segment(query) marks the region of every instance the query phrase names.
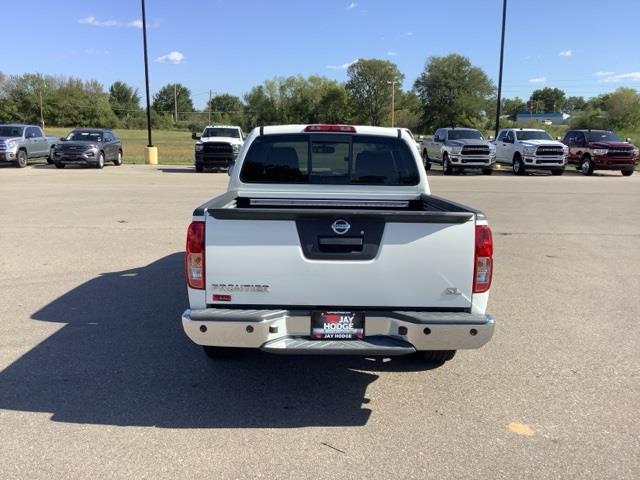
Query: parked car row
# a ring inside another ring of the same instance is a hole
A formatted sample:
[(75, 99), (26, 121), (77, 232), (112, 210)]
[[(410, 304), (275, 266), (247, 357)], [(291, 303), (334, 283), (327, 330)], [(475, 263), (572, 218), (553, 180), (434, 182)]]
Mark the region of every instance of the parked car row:
[(25, 168), (30, 160), (46, 158), (48, 163), (53, 164), (58, 168), (63, 168), (67, 165), (82, 165), (102, 169), (106, 162), (111, 162), (115, 165), (121, 165), (123, 161), (123, 153), (122, 142), (112, 130), (106, 129), (81, 128), (72, 130), (67, 136), (61, 138), (45, 136), (41, 128), (35, 125), (9, 124), (0, 126), (0, 162), (10, 162), (19, 168)]
[[(432, 138), (419, 140), (415, 142), (422, 157), (425, 169), (429, 170), (434, 163), (441, 164), (445, 175), (472, 169), (480, 169), (483, 175), (491, 175), (495, 163), (510, 166), (514, 174), (523, 175), (529, 170), (548, 170), (554, 175), (563, 175), (566, 165), (572, 165), (584, 175), (592, 175), (595, 170), (618, 170), (625, 176), (632, 175), (640, 157), (638, 147), (632, 144), (630, 139), (622, 140), (613, 131), (588, 129), (568, 130), (561, 142), (559, 136), (555, 141), (544, 129), (508, 128), (500, 130), (496, 139), (485, 139), (478, 130), (471, 128), (438, 128)], [(25, 168), (30, 160), (43, 159), (59, 168), (69, 165), (82, 165), (102, 169), (107, 161), (120, 166), (124, 160), (122, 142), (112, 130), (92, 128), (73, 129), (65, 138), (46, 136), (38, 125), (8, 124), (0, 126), (0, 163), (9, 162), (20, 168)], [(197, 173), (207, 169), (228, 169), (235, 161), (243, 145), (245, 134), (239, 126), (227, 125), (211, 125), (206, 127), (200, 135), (193, 133), (191, 137), (197, 141), (194, 147), (194, 166)], [(412, 138), (411, 131), (402, 128)]]
[(418, 145), (422, 156), (425, 169), (429, 170), (433, 163), (441, 163), (445, 176), (469, 169), (481, 169), (483, 174), (488, 175), (492, 173), (494, 163), (510, 165), (514, 174), (523, 175), (529, 170), (548, 170), (554, 175), (563, 175), (566, 165), (572, 165), (584, 175), (592, 175), (595, 170), (618, 170), (625, 176), (632, 175), (640, 157), (639, 148), (632, 144), (630, 139), (622, 140), (612, 131), (588, 129), (569, 130), (561, 142), (559, 136), (555, 141), (545, 130), (526, 128), (508, 128), (500, 130), (495, 140), (486, 140), (478, 130), (470, 128), (441, 128), (436, 130), (432, 139), (423, 139)]

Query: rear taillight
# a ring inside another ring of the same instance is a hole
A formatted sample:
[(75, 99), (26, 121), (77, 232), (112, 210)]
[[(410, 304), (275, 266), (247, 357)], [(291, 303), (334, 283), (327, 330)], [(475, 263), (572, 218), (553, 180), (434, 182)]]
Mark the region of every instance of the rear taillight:
[(493, 248), (492, 233), (490, 227), (486, 225), (477, 225), (475, 228), (475, 255), (474, 270), (473, 293), (482, 293), (488, 291), (491, 285), (493, 264)]
[(190, 287), (196, 289), (204, 289), (205, 281), (205, 260), (204, 256), (205, 242), (205, 226), (204, 222), (198, 221), (193, 221), (188, 228), (187, 235), (185, 261), (185, 273), (187, 282)]
[(354, 126), (347, 125), (327, 124), (313, 124), (305, 127), (304, 132), (337, 132), (352, 133), (356, 133), (356, 130)]

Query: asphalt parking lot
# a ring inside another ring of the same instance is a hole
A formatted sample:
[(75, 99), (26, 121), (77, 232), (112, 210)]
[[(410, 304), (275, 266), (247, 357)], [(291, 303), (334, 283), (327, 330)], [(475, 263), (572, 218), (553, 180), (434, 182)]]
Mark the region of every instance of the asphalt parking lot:
[(210, 361), (182, 332), (179, 317), (187, 302), (181, 267), (185, 231), (193, 208), (226, 188), (226, 174), (195, 174), (187, 167), (107, 166), (104, 170), (39, 167), (0, 169), (0, 478), (334, 478), (637, 478), (640, 467), (640, 259), (640, 173), (625, 179), (618, 172), (585, 178), (570, 171), (563, 176), (494, 174), (443, 177), (437, 170), (430, 177), (433, 192), (484, 210), (494, 230), (496, 270), (489, 307), (498, 321), (495, 338), (482, 350), (462, 352), (450, 363), (435, 369), (409, 359), (301, 358), (254, 354), (220, 363)]

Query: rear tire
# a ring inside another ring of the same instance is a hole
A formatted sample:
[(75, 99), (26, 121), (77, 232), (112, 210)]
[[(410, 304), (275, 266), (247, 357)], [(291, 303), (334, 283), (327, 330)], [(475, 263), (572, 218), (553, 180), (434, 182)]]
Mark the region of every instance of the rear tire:
[(444, 154), (443, 157), (442, 163), (443, 173), (445, 175), (452, 175), (453, 173), (453, 168), (449, 159), (448, 154)]
[(625, 176), (630, 176), (634, 173), (634, 169), (624, 169), (626, 170), (621, 170), (622, 175)]
[(431, 168), (431, 163), (429, 157), (428, 158), (428, 153), (426, 149), (424, 149), (422, 155), (424, 167), (426, 171), (429, 171)]
[(493, 171), (493, 169), (491, 168), (484, 168), (486, 169), (482, 169), (482, 175), (492, 175)]
[(513, 166), (512, 164), (513, 173), (520, 176), (525, 175), (526, 170), (525, 167), (524, 163), (520, 155), (521, 154), (516, 153), (513, 159)]
[(428, 363), (432, 363), (436, 364), (441, 365), (450, 360), (453, 359), (456, 353), (456, 350), (435, 350), (431, 351), (420, 351), (416, 354), (424, 361)]
[(54, 148), (53, 146), (50, 150), (49, 156), (47, 158), (47, 164), (54, 164)]
[(195, 164), (195, 171), (199, 173), (202, 173), (204, 170), (204, 166), (201, 164)]
[(582, 160), (582, 162), (580, 168), (581, 173), (586, 176), (590, 176), (592, 175), (594, 170), (594, 166), (590, 156), (589, 155), (585, 155)]
[(564, 168), (560, 169), (557, 169), (551, 170), (552, 175), (556, 176), (560, 176), (563, 175), (564, 171)]
[(236, 348), (228, 347), (204, 346), (203, 345), (203, 349), (207, 357), (213, 359), (228, 358), (238, 354), (240, 349)]
[(27, 166), (28, 162), (28, 156), (26, 151), (24, 150), (19, 150), (17, 154), (16, 161), (15, 163), (18, 168), (24, 168)]

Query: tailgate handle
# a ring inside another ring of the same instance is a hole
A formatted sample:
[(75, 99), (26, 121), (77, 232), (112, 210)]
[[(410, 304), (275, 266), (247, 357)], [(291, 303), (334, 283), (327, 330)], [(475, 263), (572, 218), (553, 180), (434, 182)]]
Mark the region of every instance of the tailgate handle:
[(318, 242), (319, 250), (323, 252), (345, 253), (354, 252), (361, 252), (364, 244), (363, 237), (319, 237)]

